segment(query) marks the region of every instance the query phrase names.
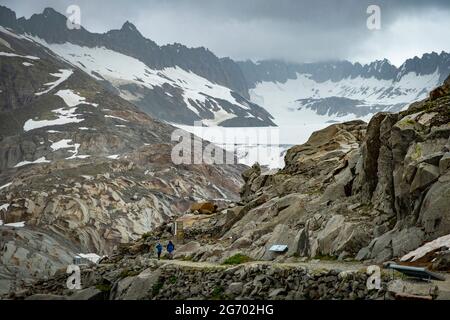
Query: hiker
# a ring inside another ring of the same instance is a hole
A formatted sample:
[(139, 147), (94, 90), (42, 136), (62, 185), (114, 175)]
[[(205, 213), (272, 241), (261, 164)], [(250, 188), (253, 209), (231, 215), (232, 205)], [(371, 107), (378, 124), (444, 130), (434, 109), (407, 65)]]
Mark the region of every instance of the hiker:
[(173, 241), (169, 241), (168, 245), (167, 246), (167, 250), (169, 254), (169, 258), (172, 259), (173, 259), (173, 255), (172, 253), (175, 249), (175, 247), (173, 243), (171, 242)]
[(156, 246), (157, 253), (158, 259), (159, 261), (160, 259), (160, 258), (163, 248), (161, 244), (160, 243), (159, 241)]

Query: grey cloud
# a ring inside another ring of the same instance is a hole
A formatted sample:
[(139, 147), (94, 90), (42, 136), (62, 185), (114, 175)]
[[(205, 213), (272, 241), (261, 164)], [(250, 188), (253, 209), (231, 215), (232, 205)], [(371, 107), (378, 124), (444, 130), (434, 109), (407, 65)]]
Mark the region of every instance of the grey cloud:
[[(381, 57), (385, 50), (395, 59), (403, 59), (402, 53), (395, 49), (383, 48), (383, 43), (393, 43), (392, 37), (400, 36), (391, 28), (400, 20), (405, 24), (405, 17), (432, 19), (432, 12), (440, 12), (450, 20), (450, 0), (430, 0), (426, 1), (414, 0), (319, 0), (311, 1), (289, 0), (243, 0), (239, 1), (217, 0), (147, 0), (126, 1), (112, 0), (107, 1), (69, 0), (0, 0), (5, 5), (17, 11), (19, 15), (28, 16), (49, 6), (63, 13), (69, 4), (78, 4), (82, 10), (83, 25), (90, 31), (104, 32), (112, 28), (119, 28), (126, 19), (133, 22), (143, 34), (161, 44), (179, 42), (189, 46), (205, 46), (220, 56), (230, 56), (236, 59), (269, 59), (274, 58), (300, 62), (307, 61), (345, 59), (357, 59), (369, 60)], [(382, 29), (376, 34), (366, 28), (366, 10), (369, 4), (378, 4), (382, 11)], [(428, 44), (426, 48), (421, 47), (422, 40), (428, 34), (417, 32), (417, 52), (431, 49), (436, 51), (449, 49), (444, 43)], [(450, 31), (443, 26), (442, 39), (448, 38)], [(369, 41), (373, 38), (380, 42), (378, 47)], [(406, 47), (411, 48), (415, 43), (405, 43)], [(439, 28), (438, 24), (429, 28)], [(411, 49), (403, 55), (412, 53)]]

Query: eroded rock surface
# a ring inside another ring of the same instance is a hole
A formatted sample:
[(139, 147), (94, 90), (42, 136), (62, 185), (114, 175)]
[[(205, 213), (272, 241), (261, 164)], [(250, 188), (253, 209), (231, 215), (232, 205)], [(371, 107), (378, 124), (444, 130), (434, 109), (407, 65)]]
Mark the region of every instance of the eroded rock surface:
[[(411, 105), (409, 109), (398, 114), (382, 113), (375, 115), (368, 125), (359, 121), (332, 125), (313, 134), (307, 143), (291, 148), (286, 155), (284, 168), (276, 173), (264, 173), (257, 164), (243, 173), (244, 185), (241, 191), (241, 202), (236, 206), (220, 212), (207, 221), (194, 225), (189, 229), (217, 235), (218, 243), (205, 243), (206, 249), (189, 251), (189, 256), (201, 261), (223, 261), (239, 252), (257, 260), (284, 260), (295, 257), (371, 260), (377, 262), (398, 258), (427, 242), (450, 233), (449, 210), (450, 173), (449, 169), (450, 101), (449, 78), (443, 86), (433, 92), (428, 99)], [(281, 255), (270, 251), (270, 247), (276, 244), (288, 245), (288, 250)]]

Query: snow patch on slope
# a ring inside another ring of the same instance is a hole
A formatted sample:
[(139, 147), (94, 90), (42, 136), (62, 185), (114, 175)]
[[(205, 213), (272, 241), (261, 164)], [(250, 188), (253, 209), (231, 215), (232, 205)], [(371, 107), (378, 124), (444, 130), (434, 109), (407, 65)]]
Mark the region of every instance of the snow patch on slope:
[(17, 222), (13, 223), (3, 224), (3, 220), (0, 220), (0, 226), (5, 226), (19, 228), (25, 227), (25, 221)]
[(12, 185), (12, 182), (11, 182), (9, 183), (8, 183), (4, 185), (0, 186), (0, 190), (7, 188), (11, 185)]
[(71, 123), (78, 123), (84, 121), (83, 117), (82, 119), (77, 117), (81, 115), (75, 113), (77, 108), (75, 107), (69, 109), (61, 108), (52, 111), (56, 116), (58, 118), (51, 120), (38, 120), (30, 119), (25, 122), (24, 127), (24, 131), (28, 131), (49, 126), (65, 125)]
[[(35, 40), (48, 47), (62, 57), (74, 65), (78, 67), (98, 80), (106, 80), (110, 82), (121, 91), (121, 97), (130, 100), (134, 100), (142, 98), (120, 88), (120, 86), (128, 84), (133, 84), (145, 87), (151, 89), (165, 85), (169, 85), (176, 89), (181, 89), (181, 93), (183, 97), (183, 101), (190, 110), (197, 115), (200, 113), (196, 105), (200, 105), (204, 108), (208, 101), (215, 101), (219, 110), (212, 110), (208, 108), (214, 115), (214, 119), (209, 119), (208, 124), (214, 125), (237, 116), (222, 109), (216, 99), (225, 100), (245, 111), (251, 110), (248, 104), (238, 102), (229, 88), (213, 83), (206, 79), (192, 72), (176, 67), (165, 68), (161, 70), (155, 70), (150, 68), (139, 60), (123, 54), (101, 47), (92, 48), (75, 45), (70, 43), (58, 44), (49, 44), (41, 39), (35, 38)], [(168, 94), (168, 100), (174, 95)]]
[(70, 77), (73, 73), (73, 70), (69, 69), (60, 69), (58, 73), (51, 73), (50, 75), (58, 78), (56, 81), (43, 84), (49, 88), (45, 90), (34, 94), (36, 95), (40, 95), (48, 93), (50, 91), (55, 88)]
[(50, 146), (53, 151), (56, 151), (62, 149), (73, 148), (72, 139), (63, 139), (57, 142), (52, 143), (52, 145)]
[(23, 161), (18, 163), (14, 166), (15, 168), (20, 167), (31, 164), (49, 163), (51, 162), (44, 157), (42, 157), (34, 161)]
[(126, 120), (120, 117), (109, 115), (104, 115), (105, 118), (110, 118), (126, 122), (128, 122), (128, 120)]
[(1, 32), (17, 39), (19, 39), (23, 40), (32, 41), (31, 39), (23, 35), (17, 34), (13, 32), (12, 32), (6, 28), (2, 26), (0, 26), (0, 32)]
[(16, 54), (12, 53), (4, 52), (0, 52), (0, 56), (9, 57), (17, 57), (25, 59), (35, 60), (39, 60), (40, 58), (33, 56), (28, 55), (26, 56)]
[(81, 258), (82, 258), (86, 259), (94, 263), (97, 263), (102, 257), (94, 253), (88, 253), (86, 254), (80, 253), (77, 255)]
[(73, 153), (72, 156), (66, 158), (66, 160), (77, 159), (85, 159), (90, 157), (90, 155), (78, 155), (79, 151), (80, 144), (79, 143), (75, 143), (75, 144), (69, 146), (69, 147), (73, 147), (74, 149), (75, 150), (69, 151)]
[(73, 91), (69, 89), (65, 89), (67, 90), (60, 90), (54, 95), (56, 95), (62, 98), (69, 107), (73, 107), (78, 105), (81, 104), (87, 104), (96, 107), (98, 106), (98, 104), (92, 103), (86, 101), (86, 98), (82, 97)]
[[(54, 94), (64, 99), (65, 104), (70, 108), (59, 108), (52, 111), (57, 118), (50, 120), (40, 120), (30, 119), (25, 122), (24, 127), (24, 131), (28, 131), (44, 127), (50, 126), (63, 125), (71, 123), (79, 123), (85, 120), (77, 117), (81, 115), (76, 113), (77, 107), (80, 104), (87, 104), (96, 107), (98, 106), (98, 104), (86, 102), (84, 97), (82, 97), (69, 89), (61, 90)], [(73, 70), (70, 70), (70, 73), (67, 77), (71, 75)], [(47, 132), (51, 132), (50, 130)]]
[(445, 247), (450, 248), (450, 233), (449, 235), (443, 236), (432, 241), (427, 243), (413, 251), (405, 255), (401, 258), (401, 261), (415, 261), (423, 257), (427, 254), (431, 252), (439, 249)]

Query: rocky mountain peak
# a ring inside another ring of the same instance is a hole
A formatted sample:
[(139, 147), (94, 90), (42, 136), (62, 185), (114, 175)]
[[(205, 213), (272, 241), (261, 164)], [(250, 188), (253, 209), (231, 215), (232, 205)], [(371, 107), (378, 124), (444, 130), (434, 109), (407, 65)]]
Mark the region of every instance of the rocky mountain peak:
[(56, 17), (61, 16), (61, 14), (57, 12), (57, 11), (50, 7), (45, 7), (42, 13), (43, 17), (48, 18), (52, 18), (50, 17), (54, 16)]
[(42, 13), (38, 14), (33, 14), (30, 18), (29, 20), (35, 23), (42, 23), (40, 24), (45, 25), (48, 27), (64, 27), (66, 30), (65, 26), (67, 19), (67, 17), (53, 9), (53, 8), (48, 7), (44, 9)]
[(103, 34), (92, 33), (83, 28), (79, 30), (69, 30), (65, 27), (66, 17), (52, 9), (45, 10), (39, 14), (35, 14), (28, 19), (24, 18), (16, 19), (13, 11), (4, 7), (0, 9), (1, 25), (11, 28), (20, 33), (25, 33), (37, 36), (50, 44), (70, 43), (90, 48), (97, 47), (104, 47), (135, 58), (143, 62), (152, 69), (160, 69), (177, 66), (190, 71), (215, 83), (228, 87), (248, 99), (249, 97), (247, 84), (242, 72), (235, 62), (231, 60), (223, 61), (206, 48), (189, 48), (181, 44), (160, 46), (153, 41), (144, 37), (131, 21), (126, 21), (119, 30), (111, 30)]
[(135, 25), (127, 20), (122, 26), (120, 30), (123, 32), (129, 33), (132, 34), (136, 34), (140, 36), (142, 36)]
[(4, 6), (0, 5), (0, 17), (1, 25), (5, 27), (13, 28), (17, 28), (17, 25), (16, 16), (15, 12), (8, 8)]

